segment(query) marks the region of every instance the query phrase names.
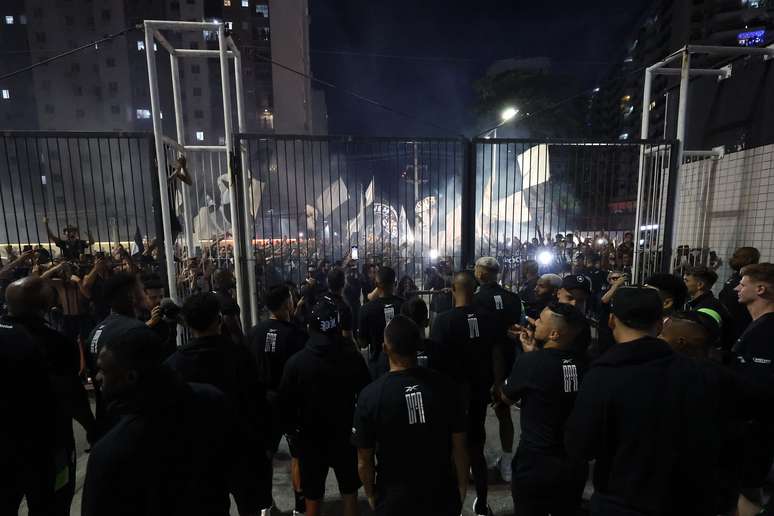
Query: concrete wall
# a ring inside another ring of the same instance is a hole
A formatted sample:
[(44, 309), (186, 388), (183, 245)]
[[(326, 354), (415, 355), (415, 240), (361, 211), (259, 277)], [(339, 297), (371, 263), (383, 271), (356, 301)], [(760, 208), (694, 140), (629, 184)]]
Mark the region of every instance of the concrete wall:
[(718, 272), (722, 281), (731, 273), (726, 263), (735, 249), (741, 246), (754, 246), (760, 250), (762, 261), (774, 261), (774, 161), (774, 144), (728, 154), (718, 159), (707, 159), (682, 165), (680, 173), (677, 192), (675, 246), (688, 245), (696, 249), (714, 250), (724, 262)]

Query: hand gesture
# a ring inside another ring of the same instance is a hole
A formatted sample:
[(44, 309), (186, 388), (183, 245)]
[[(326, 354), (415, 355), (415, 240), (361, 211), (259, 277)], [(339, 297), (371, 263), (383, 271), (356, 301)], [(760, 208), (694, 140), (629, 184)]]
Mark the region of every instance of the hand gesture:
[(146, 324), (151, 327), (154, 327), (162, 321), (162, 314), (160, 306), (157, 306), (152, 309), (151, 314), (151, 318)]
[[(537, 348), (534, 336), (534, 329), (517, 325), (514, 325), (509, 332), (517, 335), (522, 346), (523, 352), (532, 352)], [(530, 324), (534, 325), (534, 319), (528, 318)]]

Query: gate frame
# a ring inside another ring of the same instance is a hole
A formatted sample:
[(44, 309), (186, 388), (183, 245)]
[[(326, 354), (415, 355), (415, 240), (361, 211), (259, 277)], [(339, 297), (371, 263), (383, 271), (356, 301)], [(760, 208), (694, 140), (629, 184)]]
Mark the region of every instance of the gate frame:
[[(187, 150), (225, 151), (228, 172), (232, 193), (237, 191), (237, 171), (232, 160), (234, 153), (234, 135), (231, 110), (232, 105), (228, 59), (234, 59), (237, 118), (239, 132), (244, 132), (245, 124), (241, 54), (222, 22), (199, 22), (144, 20), (145, 44), (151, 102), (153, 129), (156, 151), (162, 218), (167, 279), (170, 296), (176, 303), (180, 302), (177, 290), (169, 200), (167, 194), (167, 181), (165, 165), (160, 158), (164, 155), (164, 142), (173, 145), (183, 156)], [(223, 102), (225, 145), (185, 145), (185, 139), (178, 59), (182, 57), (219, 59)], [(254, 267), (250, 267), (245, 252), (249, 248), (246, 231), (249, 209), (247, 194), (246, 174), (242, 173), (242, 202), (245, 208), (242, 219), (239, 218), (238, 201), (230, 205), (237, 301), (240, 307), (243, 327), (249, 327), (250, 320), (257, 320), (257, 303), (253, 302), (256, 292)], [(177, 140), (164, 136), (161, 123), (157, 68), (154, 47), (156, 42), (169, 53), (171, 68)], [(159, 30), (169, 30), (195, 32), (206, 31), (218, 31), (218, 49), (196, 49), (174, 48)], [(185, 215), (185, 237), (189, 258), (194, 248), (191, 225), (192, 220), (187, 195), (183, 187), (183, 203)], [(249, 297), (245, 291), (244, 268), (247, 268)]]

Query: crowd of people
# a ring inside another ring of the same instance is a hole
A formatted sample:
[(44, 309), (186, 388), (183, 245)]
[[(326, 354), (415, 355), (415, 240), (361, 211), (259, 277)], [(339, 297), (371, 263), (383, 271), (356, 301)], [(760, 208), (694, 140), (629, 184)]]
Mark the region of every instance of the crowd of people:
[[(76, 457), (72, 421), (82, 425), (91, 447), (82, 496), (82, 515), (227, 515), (232, 495), (241, 515), (269, 514), (273, 505), (273, 459), (284, 437), (290, 451), (294, 514), (321, 515), (328, 472), (334, 470), (345, 516), (358, 515), (357, 497), (361, 487), (372, 510), (381, 515), (459, 515), (472, 480), (474, 515), (489, 515), (489, 473), (485, 456), (487, 412), (491, 406), (498, 422), (501, 478), (510, 483), (516, 515), (573, 515), (582, 510), (601, 515), (758, 514), (765, 506), (774, 450), (774, 424), (767, 409), (774, 400), (774, 264), (762, 263), (756, 248), (740, 248), (728, 261), (734, 273), (716, 297), (712, 292), (718, 277), (712, 267), (692, 266), (678, 274), (654, 274), (641, 285), (630, 285), (631, 233), (615, 246), (602, 237), (567, 250), (567, 235), (552, 238), (550, 261), (539, 245), (514, 268), (497, 257), (481, 256), (472, 269), (453, 272), (451, 261), (441, 260), (427, 270), (420, 290), (409, 275), (399, 279), (393, 267), (349, 259), (310, 267), (300, 285), (279, 275), (261, 288), (264, 317), (251, 328), (243, 328), (232, 273), (208, 257), (186, 260), (176, 281), (186, 295), (181, 307), (166, 299), (154, 245), (133, 256), (119, 245), (109, 255), (88, 252), (93, 242), (81, 240), (76, 228), (67, 228), (63, 238), (50, 234), (61, 255), (55, 259), (41, 247), (10, 256), (0, 271), (4, 306), (0, 327), (0, 410), (10, 416), (0, 430), (2, 465), (0, 514), (15, 514), (24, 497), (31, 515), (68, 515), (75, 491)], [(592, 462), (594, 495), (581, 509)], [(519, 408), (520, 439), (514, 439), (513, 405)], [(85, 378), (94, 386), (95, 410), (91, 409)], [(181, 326), (188, 338), (177, 346)]]

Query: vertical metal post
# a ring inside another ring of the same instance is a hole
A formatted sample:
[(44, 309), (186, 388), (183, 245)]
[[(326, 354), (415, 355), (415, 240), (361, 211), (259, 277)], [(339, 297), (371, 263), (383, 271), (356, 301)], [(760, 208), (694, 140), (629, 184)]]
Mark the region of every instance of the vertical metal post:
[(174, 243), (172, 235), (169, 199), (167, 192), (167, 180), (162, 137), (162, 128), (160, 114), (160, 102), (158, 89), (157, 70), (153, 46), (154, 42), (153, 31), (145, 21), (145, 44), (149, 81), (149, 91), (151, 99), (152, 119), (153, 124), (161, 209), (163, 229), (164, 254), (169, 292), (170, 297), (177, 303), (181, 302), (177, 294), (176, 273), (174, 259)]
[(690, 57), (690, 53), (685, 49), (682, 58), (682, 65), (680, 79), (680, 87), (677, 120), (677, 126), (676, 137), (678, 141), (678, 165), (682, 164), (685, 147), (685, 135), (687, 108), (689, 89)]
[(224, 25), (220, 24), (218, 29), (219, 56), (222, 88), (225, 141), (229, 181), (232, 194), (232, 200), (230, 207), (232, 226), (234, 265), (235, 269), (234, 274), (237, 287), (237, 301), (240, 307), (243, 327), (247, 326), (249, 322), (248, 304), (250, 301), (245, 294), (243, 279), (243, 248), (244, 242), (239, 238), (238, 229), (239, 222), (238, 215), (237, 202), (235, 202), (236, 182), (236, 176), (231, 158), (233, 151), (233, 142), (230, 82), (226, 40), (225, 36)]
[[(639, 251), (640, 229), (642, 220), (643, 200), (643, 192), (646, 169), (645, 164), (645, 146), (641, 144), (640, 151), (638, 181), (636, 203), (635, 228), (633, 232), (634, 238), (634, 254), (632, 264), (632, 282), (638, 282), (638, 274), (641, 263), (641, 256)], [(652, 70), (649, 66), (645, 72), (645, 77), (641, 118), (641, 140), (648, 140), (649, 124), (649, 114), (651, 99), (652, 82), (653, 76)]]
[[(178, 57), (170, 53), (170, 61), (174, 102), (175, 117), (177, 137), (177, 141), (181, 146), (185, 146), (185, 137), (182, 106), (179, 72)], [(192, 230), (193, 220), (188, 193), (189, 186), (182, 182), (180, 184), (183, 201), (185, 240), (188, 250), (188, 258), (195, 256), (195, 249)]]
[(475, 252), (476, 227), (475, 220), (476, 198), (476, 145), (475, 140), (466, 142), (466, 151), (467, 155), (464, 161), (464, 167), (462, 177), (463, 180), (461, 202), (461, 225), (460, 229), (462, 244), (462, 251), (461, 256), (462, 260), (461, 269), (465, 269), (469, 265), (473, 263)]
[[(250, 315), (252, 324), (258, 323), (258, 308), (257, 289), (255, 273), (255, 257), (253, 241), (254, 233), (255, 208), (253, 203), (251, 183), (251, 178), (248, 172), (249, 162), (244, 149), (240, 140), (239, 146), (241, 161), (242, 192), (244, 211), (245, 255), (245, 261), (247, 269), (248, 285), (251, 306)], [(234, 63), (238, 128), (241, 135), (247, 131), (244, 108), (242, 65), (241, 54), (235, 46), (230, 44), (234, 55)]]

